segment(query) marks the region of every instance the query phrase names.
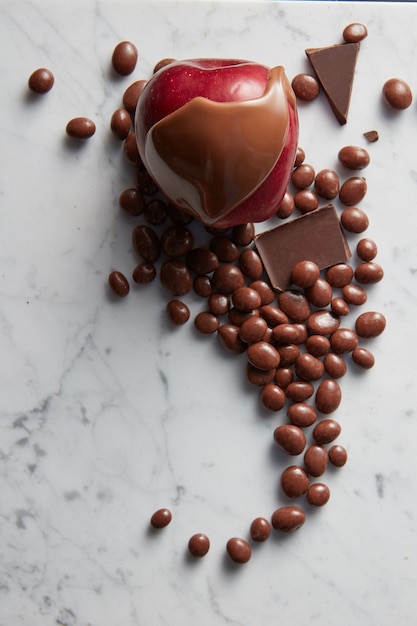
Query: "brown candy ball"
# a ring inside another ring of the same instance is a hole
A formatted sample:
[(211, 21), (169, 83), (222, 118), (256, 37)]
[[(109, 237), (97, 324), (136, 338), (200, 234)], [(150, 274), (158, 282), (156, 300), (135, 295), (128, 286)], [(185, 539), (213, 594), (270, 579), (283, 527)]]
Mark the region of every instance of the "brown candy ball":
[(351, 23), (344, 28), (343, 33), (343, 38), (346, 43), (356, 43), (361, 41), (365, 39), (368, 35), (368, 31), (366, 26), (360, 23)]
[(263, 542), (267, 540), (270, 536), (271, 528), (270, 524), (268, 520), (262, 517), (258, 517), (253, 520), (250, 527), (250, 534), (253, 541), (258, 542)]
[(337, 197), (340, 189), (340, 183), (339, 178), (337, 174), (334, 170), (328, 168), (320, 171), (316, 175), (314, 183), (317, 194), (321, 197), (329, 200), (333, 199)]
[(370, 156), (368, 152), (363, 147), (353, 146), (349, 145), (341, 148), (338, 154), (338, 158), (341, 163), (347, 168), (353, 170), (360, 170), (365, 168), (369, 164), (370, 160)]
[(108, 281), (109, 285), (115, 294), (120, 297), (126, 297), (130, 290), (129, 282), (122, 272), (118, 271), (113, 271), (109, 274)]
[(115, 110), (111, 118), (110, 126), (112, 131), (117, 138), (121, 140), (125, 140), (129, 134), (131, 127), (132, 122), (130, 114), (125, 108), (120, 108)]
[(154, 512), (150, 520), (151, 526), (156, 529), (160, 529), (165, 527), (171, 522), (172, 518), (172, 514), (170, 510), (166, 508), (161, 508)]
[(234, 538), (229, 539), (226, 546), (227, 552), (231, 559), (236, 563), (243, 564), (249, 561), (251, 557), (251, 548), (247, 541), (243, 539), (234, 537)]
[(289, 467), (282, 473), (281, 480), (281, 485), (284, 492), (289, 498), (296, 498), (305, 494), (309, 486), (309, 479), (307, 474), (303, 468), (295, 465)]
[(311, 101), (315, 99), (318, 95), (320, 90), (319, 82), (314, 76), (305, 73), (301, 73), (294, 77), (291, 84), (294, 92), (296, 96), (299, 100), (307, 101)]
[(54, 84), (54, 76), (50, 69), (44, 68), (38, 68), (29, 76), (28, 83), (29, 89), (35, 93), (40, 94), (44, 94), (50, 91)]
[(393, 78), (386, 81), (382, 89), (383, 96), (388, 105), (394, 109), (399, 110), (403, 110), (407, 108), (411, 105), (413, 98), (411, 90), (408, 84), (403, 79)]
[(343, 446), (339, 445), (334, 445), (329, 448), (328, 454), (329, 456), (329, 461), (336, 467), (341, 467), (345, 465), (347, 461), (347, 451)]
[(188, 320), (190, 316), (190, 311), (188, 307), (185, 303), (177, 299), (173, 299), (168, 302), (166, 309), (169, 317), (173, 324), (177, 325), (181, 325), (185, 324)]
[(188, 545), (188, 549), (191, 555), (195, 557), (200, 558), (206, 555), (209, 550), (210, 546), (210, 541), (207, 535), (201, 533), (197, 533), (192, 536), (189, 540)]
[(67, 135), (73, 138), (78, 139), (87, 139), (93, 136), (96, 130), (95, 123), (90, 119), (86, 117), (78, 117), (74, 118), (67, 123), (66, 130)]
[(285, 424), (277, 427), (274, 432), (274, 439), (280, 449), (290, 455), (295, 456), (302, 453), (306, 444), (306, 437), (303, 431), (300, 427), (290, 424)]
[(286, 506), (278, 509), (272, 514), (271, 521), (273, 528), (284, 533), (291, 533), (296, 531), (304, 524), (306, 517), (305, 513), (301, 508), (294, 506)]
[(125, 76), (131, 74), (135, 69), (138, 57), (138, 51), (134, 44), (128, 41), (122, 41), (116, 45), (112, 55), (112, 65), (114, 70), (120, 75)]
[(328, 501), (330, 497), (330, 491), (327, 485), (320, 483), (315, 483), (310, 486), (307, 492), (307, 500), (311, 506), (321, 506), (325, 505)]

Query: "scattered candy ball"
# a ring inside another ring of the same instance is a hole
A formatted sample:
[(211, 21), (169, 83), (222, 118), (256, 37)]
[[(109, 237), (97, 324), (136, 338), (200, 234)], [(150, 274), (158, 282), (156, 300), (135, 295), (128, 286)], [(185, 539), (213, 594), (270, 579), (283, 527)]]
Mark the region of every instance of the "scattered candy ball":
[(232, 538), (228, 540), (226, 547), (227, 552), (231, 559), (235, 562), (240, 564), (244, 564), (250, 560), (252, 551), (250, 546), (246, 540), (239, 538)]
[(131, 74), (135, 69), (138, 57), (138, 51), (135, 45), (128, 41), (123, 41), (117, 44), (113, 52), (111, 61), (114, 71), (123, 76)]
[(291, 85), (297, 98), (303, 101), (312, 101), (318, 96), (320, 89), (319, 83), (315, 77), (309, 74), (301, 73), (294, 77), (291, 83)]
[(269, 538), (271, 530), (271, 526), (268, 520), (262, 517), (258, 517), (253, 520), (250, 527), (250, 534), (253, 541), (258, 542), (265, 542)]
[(201, 533), (197, 533), (192, 536), (189, 540), (188, 545), (188, 549), (191, 555), (197, 558), (201, 558), (205, 556), (208, 552), (210, 547), (210, 541), (207, 535)]
[(364, 24), (358, 23), (351, 23), (344, 28), (343, 33), (343, 38), (346, 43), (355, 43), (359, 42), (363, 40), (368, 36), (368, 32), (367, 28)]
[(77, 117), (69, 121), (66, 127), (66, 131), (67, 135), (73, 138), (82, 140), (87, 139), (93, 136), (96, 130), (95, 123), (90, 119), (86, 117)]
[(165, 527), (171, 522), (172, 518), (172, 514), (170, 510), (166, 508), (161, 508), (154, 512), (150, 519), (150, 523), (152, 527), (156, 529), (160, 529)]
[(385, 100), (390, 107), (397, 110), (403, 110), (407, 108), (411, 105), (413, 99), (412, 92), (408, 84), (404, 80), (396, 78), (391, 78), (384, 83), (382, 92)]
[(115, 294), (120, 297), (126, 297), (130, 290), (129, 282), (122, 272), (118, 271), (113, 271), (109, 274), (108, 281), (109, 285)]
[(29, 76), (28, 83), (29, 89), (35, 93), (40, 94), (44, 94), (50, 91), (53, 86), (55, 81), (53, 73), (49, 69), (45, 68), (38, 68)]

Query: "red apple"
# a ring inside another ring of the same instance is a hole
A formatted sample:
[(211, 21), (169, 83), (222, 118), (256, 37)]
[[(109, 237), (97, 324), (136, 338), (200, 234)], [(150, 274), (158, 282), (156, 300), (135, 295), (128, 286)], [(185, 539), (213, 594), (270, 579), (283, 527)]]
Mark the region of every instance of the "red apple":
[(149, 173), (160, 188), (174, 205), (200, 219), (204, 224), (223, 228), (247, 222), (261, 222), (272, 216), (278, 208), (285, 193), (294, 163), (298, 140), (298, 120), (294, 94), (282, 67), (271, 68), (248, 61), (224, 59), (194, 59), (174, 62), (157, 71), (146, 85), (139, 99), (135, 119), (136, 136), (140, 155)]

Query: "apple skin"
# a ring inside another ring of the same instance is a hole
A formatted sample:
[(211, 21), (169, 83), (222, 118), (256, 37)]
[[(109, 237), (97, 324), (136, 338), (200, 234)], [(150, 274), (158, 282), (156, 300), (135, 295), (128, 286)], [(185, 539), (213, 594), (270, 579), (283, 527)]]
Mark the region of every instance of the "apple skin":
[[(249, 61), (234, 59), (207, 59), (176, 61), (164, 67), (154, 74), (145, 87), (139, 99), (135, 116), (135, 128), (139, 152), (146, 168), (145, 146), (146, 136), (153, 125), (197, 97), (203, 97), (216, 102), (225, 102), (253, 100), (264, 95), (268, 78), (269, 68), (263, 65)], [(248, 222), (262, 222), (271, 217), (278, 209), (286, 190), (294, 164), (298, 140), (298, 118), (296, 108), (288, 100), (289, 130), (284, 146), (277, 162), (268, 176), (253, 193), (226, 215), (210, 226), (225, 228)]]

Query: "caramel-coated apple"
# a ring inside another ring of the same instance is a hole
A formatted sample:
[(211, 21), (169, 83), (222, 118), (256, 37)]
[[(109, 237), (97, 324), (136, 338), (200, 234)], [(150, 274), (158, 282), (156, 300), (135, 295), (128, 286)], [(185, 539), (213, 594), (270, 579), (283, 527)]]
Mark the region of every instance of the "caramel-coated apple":
[(177, 208), (194, 216), (206, 225), (224, 228), (247, 222), (261, 222), (272, 216), (277, 210), (285, 193), (294, 163), (298, 140), (298, 119), (294, 94), (282, 66), (271, 68), (249, 61), (222, 59), (194, 59), (170, 63), (155, 73), (145, 87), (139, 99), (135, 117), (136, 136), (140, 155), (146, 168), (161, 190)]

